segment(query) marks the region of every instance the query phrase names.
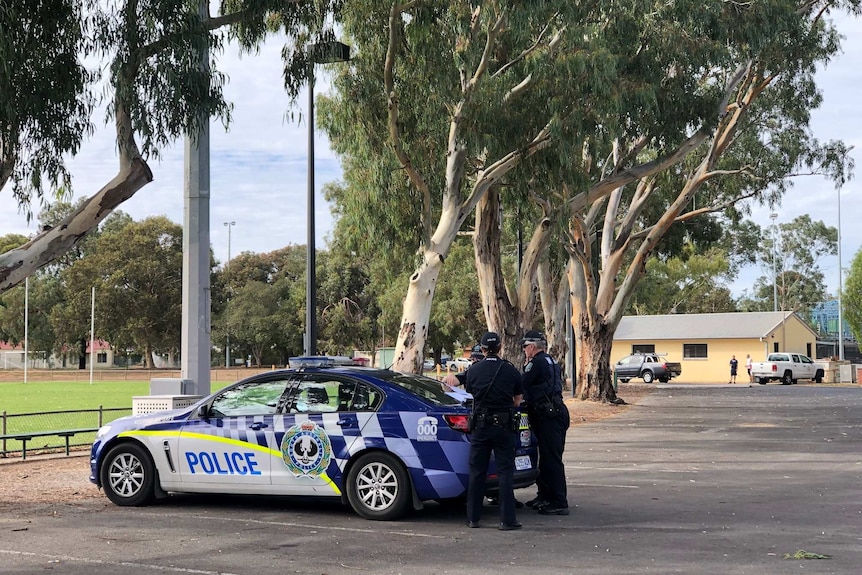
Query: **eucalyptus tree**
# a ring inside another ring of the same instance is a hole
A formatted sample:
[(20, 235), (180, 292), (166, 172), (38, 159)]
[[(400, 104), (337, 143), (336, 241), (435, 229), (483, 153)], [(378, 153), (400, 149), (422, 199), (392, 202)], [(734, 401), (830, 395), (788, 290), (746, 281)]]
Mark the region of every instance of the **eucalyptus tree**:
[[(370, 191), (370, 202), (377, 210), (366, 217), (371, 243), (412, 203), (420, 258), (411, 279), (402, 315), (396, 360), (400, 369), (416, 369), (436, 279), (452, 241), (469, 214), (495, 185), (525, 188), (532, 181), (544, 187), (542, 200), (556, 212), (539, 214), (533, 229), (540, 231), (546, 219), (565, 223), (568, 257), (563, 267), (544, 271), (541, 257), (525, 257), (519, 287), (538, 276), (551, 280), (540, 286), (544, 319), (557, 318), (571, 292), (578, 346), (580, 397), (614, 401), (608, 357), (613, 333), (650, 258), (673, 225), (713, 211), (728, 210), (747, 198), (773, 202), (787, 187), (786, 178), (806, 164), (843, 178), (846, 147), (819, 145), (807, 128), (809, 111), (820, 102), (812, 76), (816, 65), (836, 55), (839, 37), (824, 18), (830, 9), (858, 12), (858, 1), (793, 3), (619, 3), (586, 6), (551, 2), (533, 4), (489, 2), (475, 8), (459, 1), (432, 8), (422, 3), (354, 3), (344, 13), (345, 26), (361, 46), (359, 60), (339, 82), (339, 96), (329, 103), (327, 126), (338, 151), (351, 156), (345, 164), (357, 190)], [(365, 24), (388, 16), (388, 25), (382, 29)], [(482, 302), (499, 302), (503, 287)], [(482, 281), (483, 289), (506, 284)], [(553, 282), (558, 273), (566, 273), (566, 281)]]
[[(337, 80), (338, 96), (319, 106), (335, 149), (346, 157), (347, 186), (357, 194), (347, 204), (355, 208), (360, 200), (373, 209), (358, 219), (369, 243), (387, 237), (380, 230), (414, 241), (418, 260), (409, 279), (396, 342), (396, 369), (419, 371), (438, 277), (459, 230), (486, 193), (526, 160), (565, 138), (569, 143), (560, 153), (560, 165), (582, 153), (578, 144), (607, 118), (602, 115), (621, 108), (631, 113), (644, 95), (637, 89), (620, 92), (612, 54), (584, 39), (604, 27), (603, 6), (558, 0), (535, 3), (492, 1), (477, 5), (461, 0), (440, 5), (421, 2), (358, 2), (346, 4), (342, 13), (343, 27), (360, 49), (350, 69)], [(658, 169), (671, 160), (661, 157), (636, 166), (613, 180), (617, 185)], [(528, 258), (535, 272), (539, 257)], [(384, 26), (368, 26), (368, 22), (384, 22)]]
[(91, 253), (71, 265), (60, 273), (64, 291), (64, 303), (53, 310), (56, 329), (63, 342), (76, 347), (89, 338), (90, 301), (93, 287), (97, 296), (95, 320), (98, 336), (120, 349), (132, 346), (141, 351), (147, 366), (152, 369), (154, 353), (175, 354), (180, 345), (180, 334), (182, 270), (182, 227), (163, 217), (151, 217), (139, 222), (133, 222), (100, 235)]
[[(654, 128), (640, 121), (634, 138), (619, 134), (606, 149), (587, 154), (579, 175), (590, 172), (593, 157), (601, 159), (593, 172), (596, 183), (565, 198), (570, 214), (568, 282), (571, 288), (578, 363), (577, 397), (614, 401), (610, 367), (610, 351), (615, 330), (653, 253), (673, 226), (711, 212), (731, 210), (745, 200), (776, 202), (790, 184), (788, 179), (801, 171), (826, 174), (840, 184), (848, 175), (847, 147), (840, 143), (822, 144), (813, 137), (808, 126), (809, 112), (821, 102), (814, 80), (815, 67), (837, 54), (838, 35), (823, 18), (830, 7), (858, 11), (858, 3), (815, 2), (797, 6), (766, 4), (688, 6), (687, 21), (709, 26), (705, 43), (691, 43), (685, 29), (675, 31), (667, 26), (671, 18), (657, 18), (656, 26), (644, 28), (648, 37), (637, 45), (668, 44), (671, 58), (661, 69), (667, 83), (688, 82), (691, 87), (676, 94), (683, 109), (699, 109), (701, 114), (689, 118), (657, 141)], [(615, 187), (610, 194), (593, 194), (591, 190), (602, 184), (603, 175), (624, 172), (631, 158), (645, 154), (666, 153), (695, 133), (704, 138), (669, 169), (638, 179), (635, 184)], [(683, 46), (692, 59), (675, 50), (676, 45)], [(667, 121), (679, 120), (679, 115), (663, 114)]]
[(746, 309), (759, 310), (772, 310), (776, 304), (778, 309), (800, 312), (801, 317), (807, 317), (812, 308), (828, 299), (823, 265), (825, 259), (837, 256), (837, 229), (820, 221), (814, 221), (807, 214), (796, 217), (792, 221), (777, 224), (775, 231), (765, 231), (758, 260), (763, 274), (757, 278), (751, 292), (746, 291), (743, 297), (743, 304)]
[[(223, 98), (224, 75), (218, 71), (216, 56), (230, 39), (250, 53), (269, 32), (282, 30), (287, 34), (285, 89), (293, 99), (308, 76), (308, 58), (304, 46), (312, 34), (332, 35), (332, 16), (341, 0), (306, 2), (298, 0), (222, 0), (217, 15), (209, 15), (209, 2), (198, 0), (109, 0), (34, 0), (30, 2), (5, 3), (0, 13), (0, 91), (5, 99), (0, 111), (0, 189), (11, 179), (15, 196), (24, 207), (44, 195), (44, 184), (70, 184), (64, 158), (77, 152), (92, 131), (94, 103), (105, 95), (109, 121), (114, 123), (119, 164), (117, 174), (56, 226), (41, 232), (19, 248), (0, 255), (0, 293), (21, 282), (26, 276), (68, 251), (111, 212), (154, 178), (146, 160), (157, 157), (160, 150), (185, 134), (194, 135), (214, 117), (228, 125), (232, 106)], [(97, 62), (91, 71), (84, 62)]]
[(843, 291), (843, 314), (857, 342), (862, 341), (862, 249), (859, 249), (854, 256), (849, 269)]

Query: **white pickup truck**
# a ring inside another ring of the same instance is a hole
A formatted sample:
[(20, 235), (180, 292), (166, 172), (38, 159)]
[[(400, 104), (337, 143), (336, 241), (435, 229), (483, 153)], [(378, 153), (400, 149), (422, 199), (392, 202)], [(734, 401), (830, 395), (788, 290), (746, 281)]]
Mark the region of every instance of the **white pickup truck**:
[(824, 376), (824, 369), (808, 357), (804, 355), (795, 353), (771, 353), (765, 362), (756, 362), (752, 364), (751, 375), (759, 384), (763, 385), (772, 380), (780, 380), (784, 386), (795, 383), (800, 379), (812, 380), (816, 383), (821, 383)]

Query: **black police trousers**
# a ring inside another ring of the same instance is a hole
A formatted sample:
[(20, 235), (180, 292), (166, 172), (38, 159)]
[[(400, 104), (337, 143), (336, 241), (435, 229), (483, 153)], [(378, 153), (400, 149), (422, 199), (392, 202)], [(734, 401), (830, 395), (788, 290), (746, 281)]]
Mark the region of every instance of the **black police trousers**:
[(555, 507), (564, 508), (568, 507), (565, 471), (562, 458), (565, 445), (566, 432), (569, 427), (569, 421), (567, 409), (553, 416), (534, 416), (531, 413), (530, 422), (532, 430), (537, 440), (539, 455), (537, 485), (539, 496)]
[(467, 521), (480, 521), (484, 501), (489, 463), (493, 451), (499, 485), (499, 506), (500, 522), (511, 525), (515, 523), (514, 469), (517, 435), (509, 426), (484, 425), (472, 431), (469, 459), (469, 480), (467, 498)]

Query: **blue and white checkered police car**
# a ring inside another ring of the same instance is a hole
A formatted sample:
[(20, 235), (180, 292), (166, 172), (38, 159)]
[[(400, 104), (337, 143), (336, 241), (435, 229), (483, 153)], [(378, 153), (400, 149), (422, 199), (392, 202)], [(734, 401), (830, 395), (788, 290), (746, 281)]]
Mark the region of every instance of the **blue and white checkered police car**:
[[(99, 430), (91, 451), (91, 481), (104, 489), (108, 498), (117, 505), (144, 505), (171, 492), (248, 494), (335, 497), (350, 505), (361, 517), (390, 521), (421, 507), (424, 500), (451, 501), (465, 497), (468, 478), (469, 437), (467, 427), (469, 398), (451, 391), (434, 379), (382, 369), (335, 365), (326, 358), (301, 358), (298, 365), (249, 377), (212, 394), (188, 408), (117, 419)], [(516, 460), (515, 487), (527, 487), (535, 481), (537, 451), (524, 414)], [(496, 483), (493, 462), (489, 475), (489, 494), (493, 494)]]

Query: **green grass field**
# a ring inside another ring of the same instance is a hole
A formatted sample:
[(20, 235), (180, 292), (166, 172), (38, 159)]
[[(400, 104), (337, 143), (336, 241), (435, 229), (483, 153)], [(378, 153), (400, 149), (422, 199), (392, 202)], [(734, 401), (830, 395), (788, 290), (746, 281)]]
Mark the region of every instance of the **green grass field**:
[[(11, 414), (87, 409), (132, 407), (132, 397), (149, 395), (149, 381), (94, 381), (93, 383), (76, 381), (54, 381), (52, 382), (0, 382), (0, 412)], [(227, 385), (223, 382), (213, 382), (210, 386), (213, 392)]]
[[(8, 434), (67, 429), (86, 429), (99, 427), (99, 415), (96, 411), (20, 416), (24, 414), (36, 414), (46, 412), (68, 412), (76, 410), (98, 410), (101, 406), (105, 411), (122, 407), (122, 411), (106, 411), (102, 413), (102, 423), (106, 423), (118, 417), (132, 413), (132, 397), (149, 395), (149, 381), (96, 381), (92, 383), (77, 381), (38, 382), (0, 382), (0, 416), (5, 412), (5, 427)], [(62, 446), (62, 438), (52, 436), (35, 439), (28, 446), (28, 450), (37, 450)], [(94, 439), (94, 433), (78, 433), (72, 440), (72, 445), (86, 445)], [(5, 452), (13, 452), (20, 450), (21, 445), (19, 441), (7, 440), (5, 444)], [(226, 382), (212, 382), (211, 389), (215, 391), (225, 386)]]

